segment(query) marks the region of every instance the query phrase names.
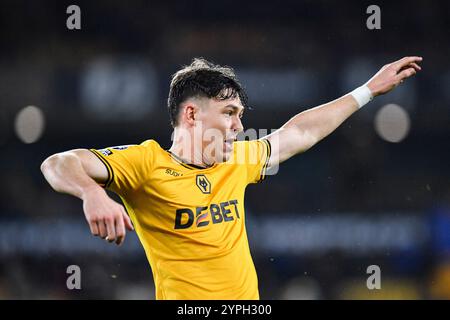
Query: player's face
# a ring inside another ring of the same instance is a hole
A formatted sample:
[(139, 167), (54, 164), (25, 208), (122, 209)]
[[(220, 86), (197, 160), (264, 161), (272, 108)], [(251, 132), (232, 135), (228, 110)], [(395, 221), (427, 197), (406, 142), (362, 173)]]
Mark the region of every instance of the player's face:
[(212, 162), (223, 162), (229, 159), (233, 151), (233, 142), (237, 139), (237, 134), (243, 130), (241, 119), (244, 109), (239, 97), (227, 100), (207, 99), (197, 119), (202, 122), (203, 140), (203, 156)]

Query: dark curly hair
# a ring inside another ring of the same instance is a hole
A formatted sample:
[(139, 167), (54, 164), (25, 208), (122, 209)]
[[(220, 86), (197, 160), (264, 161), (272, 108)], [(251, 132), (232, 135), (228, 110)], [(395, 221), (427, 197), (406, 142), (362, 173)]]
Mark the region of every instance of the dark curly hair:
[(174, 128), (178, 123), (178, 115), (180, 105), (189, 98), (196, 97), (216, 98), (222, 100), (239, 97), (244, 108), (246, 108), (247, 100), (247, 96), (244, 89), (238, 80), (232, 68), (216, 65), (202, 58), (195, 58), (189, 66), (185, 66), (174, 74), (171, 81), (168, 99), (168, 108), (171, 124)]

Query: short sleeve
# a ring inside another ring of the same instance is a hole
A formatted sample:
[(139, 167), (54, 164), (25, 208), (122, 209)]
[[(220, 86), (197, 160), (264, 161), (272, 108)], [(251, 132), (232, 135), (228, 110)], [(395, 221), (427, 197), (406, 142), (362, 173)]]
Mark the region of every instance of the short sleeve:
[(108, 171), (108, 178), (103, 187), (120, 195), (123, 195), (131, 191), (138, 189), (149, 177), (151, 173), (153, 164), (152, 158), (152, 148), (151, 141), (149, 140), (139, 145), (130, 145), (110, 147), (102, 149), (90, 149), (103, 163), (106, 167)]
[(239, 165), (244, 165), (246, 170), (247, 176), (247, 184), (258, 183), (262, 181), (266, 178), (266, 173), (271, 153), (271, 147), (270, 142), (266, 139), (259, 139), (261, 140), (244, 141), (240, 141), (235, 143), (234, 157), (234, 161)]

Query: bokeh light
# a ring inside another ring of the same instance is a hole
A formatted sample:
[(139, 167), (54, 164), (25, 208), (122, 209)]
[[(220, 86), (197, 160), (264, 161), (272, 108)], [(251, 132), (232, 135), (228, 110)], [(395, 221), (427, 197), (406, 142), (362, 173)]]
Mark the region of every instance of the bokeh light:
[(39, 140), (43, 133), (45, 128), (45, 117), (41, 109), (35, 106), (27, 106), (19, 111), (16, 116), (15, 121), (15, 131), (19, 139), (23, 142), (27, 144), (33, 143)]
[(380, 137), (384, 140), (389, 142), (396, 143), (400, 142), (405, 139), (409, 132), (410, 128), (410, 118), (408, 113), (401, 106), (394, 104), (389, 104), (382, 107), (376, 114), (374, 122), (376, 131)]

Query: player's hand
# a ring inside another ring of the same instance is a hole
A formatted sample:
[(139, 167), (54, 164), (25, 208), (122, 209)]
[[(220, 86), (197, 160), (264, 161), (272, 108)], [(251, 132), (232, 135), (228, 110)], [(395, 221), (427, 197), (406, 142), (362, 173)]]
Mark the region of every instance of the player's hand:
[(92, 188), (84, 193), (83, 200), (83, 207), (86, 219), (90, 227), (91, 232), (94, 236), (98, 236), (110, 242), (114, 242), (118, 245), (122, 244), (125, 238), (127, 228), (130, 231), (134, 230), (131, 221), (126, 212), (123, 206), (112, 200), (102, 188), (98, 187), (99, 188)]
[(422, 57), (414, 56), (410, 57), (405, 57), (399, 60), (392, 63), (386, 65), (381, 68), (379, 72), (374, 75), (366, 84), (369, 88), (374, 96), (384, 94), (390, 91), (400, 84), (406, 79), (416, 74), (422, 68), (417, 64), (422, 61)]

